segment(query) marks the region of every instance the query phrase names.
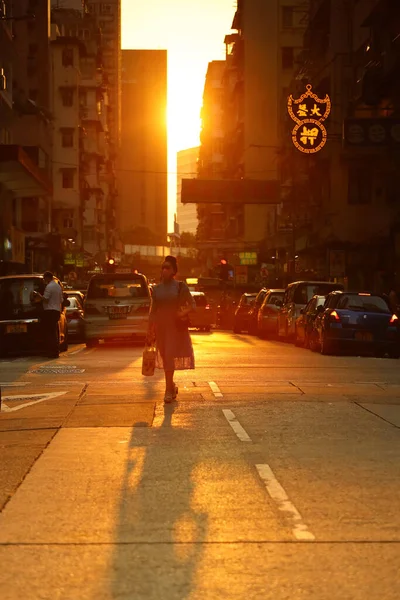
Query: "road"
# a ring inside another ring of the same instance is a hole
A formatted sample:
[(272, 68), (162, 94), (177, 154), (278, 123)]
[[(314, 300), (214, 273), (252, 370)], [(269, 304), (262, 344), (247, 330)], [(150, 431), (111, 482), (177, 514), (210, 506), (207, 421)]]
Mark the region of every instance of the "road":
[(193, 335), (197, 370), (178, 373), (179, 403), (164, 406), (162, 374), (146, 379), (141, 376), (141, 347), (102, 345), (92, 350), (76, 344), (56, 362), (28, 356), (0, 362), (2, 409), (0, 417), (0, 597), (4, 600), (128, 600), (254, 600), (366, 600), (398, 599), (400, 592), (400, 361), (361, 357), (326, 357), (275, 341), (261, 341), (251, 336), (217, 332)]

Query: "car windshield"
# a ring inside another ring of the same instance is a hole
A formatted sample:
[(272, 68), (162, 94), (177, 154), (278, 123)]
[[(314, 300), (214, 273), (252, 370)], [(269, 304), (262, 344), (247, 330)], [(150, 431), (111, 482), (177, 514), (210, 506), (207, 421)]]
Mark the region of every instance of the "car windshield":
[(90, 282), (87, 294), (87, 300), (104, 299), (118, 299), (131, 300), (139, 298), (148, 298), (149, 294), (146, 282), (143, 278), (139, 277), (130, 276), (128, 277), (101, 277), (94, 279)]
[(207, 301), (205, 295), (194, 295), (193, 297), (195, 301), (197, 307), (204, 307), (207, 305)]
[(333, 291), (342, 289), (342, 285), (326, 282), (328, 283), (306, 283), (298, 286), (295, 291), (294, 298), (294, 304), (302, 304), (306, 305), (310, 301), (314, 295), (318, 295), (325, 296), (329, 293)]
[(337, 306), (338, 309), (346, 309), (356, 311), (379, 313), (388, 313), (390, 312), (387, 304), (384, 299), (378, 296), (347, 295), (343, 295), (340, 299)]
[(42, 310), (42, 303), (32, 303), (32, 291), (43, 293), (44, 289), (44, 283), (42, 279), (38, 277), (7, 279), (0, 280), (0, 319), (5, 320), (7, 319), (26, 318), (37, 316), (38, 311)]

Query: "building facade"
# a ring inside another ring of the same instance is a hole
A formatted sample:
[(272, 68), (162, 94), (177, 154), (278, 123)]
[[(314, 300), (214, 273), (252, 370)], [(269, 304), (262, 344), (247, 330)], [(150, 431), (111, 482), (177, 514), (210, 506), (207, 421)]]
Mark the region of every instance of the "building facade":
[(197, 206), (192, 204), (182, 204), (181, 199), (182, 179), (185, 177), (191, 178), (196, 176), (197, 172), (199, 155), (199, 147), (195, 147), (183, 150), (182, 150), (177, 153), (177, 220), (180, 233), (185, 232), (196, 234), (198, 225)]
[(124, 243), (130, 244), (137, 243), (134, 236), (147, 234), (150, 239), (147, 244), (157, 243), (164, 244), (167, 237), (167, 132), (166, 117), (167, 95), (167, 52), (163, 50), (122, 50), (122, 121), (124, 125), (121, 136), (120, 156), (118, 166), (119, 194), (117, 210), (117, 225)]
[(79, 255), (74, 266), (82, 267), (105, 261), (109, 253), (108, 226), (107, 222), (108, 210), (107, 202), (112, 184), (113, 170), (110, 158), (108, 101), (108, 88), (102, 61), (102, 36), (95, 20), (86, 10), (62, 9), (53, 9), (53, 37), (52, 46), (53, 68), (53, 111), (54, 115), (53, 144), (53, 179), (54, 183), (53, 226), (69, 244), (68, 261), (65, 269), (73, 268), (70, 258)]
[(37, 4), (34, 19), (31, 5), (27, 0), (17, 3), (9, 1), (0, 3), (0, 200), (0, 274), (47, 268), (52, 266), (49, 256), (50, 213), (52, 188), (51, 183), (51, 135), (50, 90), (49, 1), (41, 0)]
[[(297, 222), (294, 242), (299, 261), (298, 272), (312, 272), (317, 276), (342, 281), (351, 287), (385, 291), (392, 285), (399, 285), (400, 254), (399, 249), (400, 216), (399, 211), (399, 141), (397, 133), (400, 104), (399, 87), (400, 49), (398, 39), (400, 8), (396, 1), (362, 0), (358, 2), (316, 0), (311, 3), (307, 28), (304, 39), (304, 52), (299, 63), (299, 74), (303, 80), (311, 83), (319, 95), (329, 94), (332, 100), (332, 113), (327, 123), (328, 141), (323, 150), (310, 160), (300, 160), (300, 167), (303, 173), (303, 185), (293, 180), (290, 196), (292, 207), (294, 198), (303, 198), (303, 206)], [(292, 160), (288, 154), (285, 166)], [(308, 193), (306, 199), (303, 191), (306, 186)]]

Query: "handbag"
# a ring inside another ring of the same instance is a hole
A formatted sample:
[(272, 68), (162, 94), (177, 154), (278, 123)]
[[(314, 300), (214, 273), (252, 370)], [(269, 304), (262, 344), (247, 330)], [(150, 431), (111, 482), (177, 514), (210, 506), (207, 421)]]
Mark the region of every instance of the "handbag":
[(146, 346), (144, 349), (142, 359), (142, 376), (153, 376), (155, 371), (156, 355), (156, 348), (153, 346)]
[[(186, 316), (182, 318), (178, 317), (176, 319), (176, 326), (179, 331), (183, 331), (187, 330), (190, 326), (191, 324), (190, 319), (188, 315), (186, 315)], [(182, 286), (182, 282), (179, 282), (178, 293), (178, 300), (179, 300), (181, 296)]]

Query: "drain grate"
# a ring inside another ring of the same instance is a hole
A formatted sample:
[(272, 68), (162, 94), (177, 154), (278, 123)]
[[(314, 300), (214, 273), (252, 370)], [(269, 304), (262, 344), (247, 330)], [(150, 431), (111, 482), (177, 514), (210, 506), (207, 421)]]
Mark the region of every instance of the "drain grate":
[(54, 365), (56, 366), (46, 365), (47, 366), (42, 366), (32, 370), (28, 373), (37, 374), (64, 374), (62, 375), (71, 374), (80, 374), (85, 372), (85, 369), (81, 369), (75, 366), (62, 366)]

